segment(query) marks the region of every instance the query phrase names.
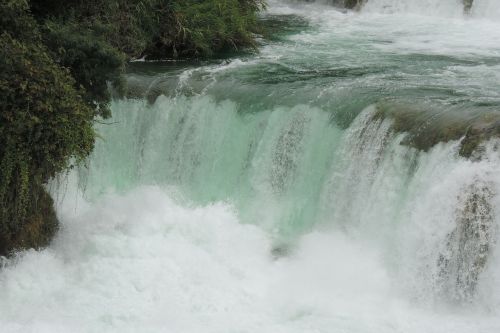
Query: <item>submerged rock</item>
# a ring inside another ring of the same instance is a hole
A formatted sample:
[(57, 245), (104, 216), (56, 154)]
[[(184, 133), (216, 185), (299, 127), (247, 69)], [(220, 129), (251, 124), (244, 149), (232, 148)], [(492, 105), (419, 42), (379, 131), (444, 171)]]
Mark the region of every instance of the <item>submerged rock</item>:
[(310, 28), (310, 22), (306, 19), (300, 16), (292, 14), (271, 14), (267, 13), (259, 18), (260, 29), (260, 33), (264, 39), (271, 40), (283, 40), (288, 35), (302, 32)]
[(274, 246), (271, 250), (271, 255), (273, 259), (277, 260), (281, 258), (287, 257), (291, 255), (293, 251), (292, 250), (291, 246), (288, 244), (281, 244)]

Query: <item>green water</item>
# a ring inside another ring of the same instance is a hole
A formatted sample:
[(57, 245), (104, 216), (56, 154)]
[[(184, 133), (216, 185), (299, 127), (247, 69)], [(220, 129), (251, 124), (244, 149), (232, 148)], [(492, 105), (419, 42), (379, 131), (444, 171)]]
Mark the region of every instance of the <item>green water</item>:
[[(360, 13), (342, 12), (324, 4), (331, 1), (304, 2), (270, 0), (270, 7), (261, 20), (271, 33), (260, 39), (259, 50), (206, 61), (134, 63), (129, 66), (127, 98), (112, 101), (113, 118), (95, 124), (100, 137), (87, 164), (52, 187), (61, 224), (57, 237), (46, 250), (22, 252), (14, 258), (1, 261), (0, 288), (0, 323), (2, 332), (129, 332), (298, 333), (311, 332), (386, 333), (500, 332), (500, 253), (499, 240), (500, 192), (499, 119), (500, 103), (500, 8), (497, 0), (475, 0), (470, 15), (464, 16), (461, 0), (370, 0)], [(471, 133), (485, 134), (475, 153), (468, 159), (459, 150)]]
[[(123, 192), (143, 184), (155, 184), (175, 189), (184, 200), (202, 204), (221, 201), (233, 203), (245, 222), (262, 224), (284, 237), (300, 234), (325, 219), (325, 205), (336, 211), (341, 209), (325, 202), (326, 187), (351, 186), (339, 184), (329, 185), (336, 174), (350, 171), (353, 161), (342, 162), (356, 143), (347, 141), (348, 131), (363, 130), (371, 121), (353, 123), (354, 119), (369, 105), (394, 105), (428, 111), (432, 114), (465, 114), (498, 113), (500, 94), (498, 87), (499, 47), (488, 42), (497, 35), (492, 21), (416, 16), (341, 13), (331, 8), (314, 5), (303, 8), (276, 2), (261, 20), (269, 33), (257, 53), (225, 59), (201, 62), (189, 61), (130, 64), (128, 99), (115, 101), (112, 106), (114, 116), (107, 125), (96, 126), (102, 137), (90, 162), (90, 170), (81, 172), (87, 177), (87, 195), (91, 198), (110, 191)], [(361, 134), (350, 140), (359, 140), (357, 162), (366, 166), (351, 177), (366, 178), (366, 173), (384, 158), (387, 143), (398, 140), (386, 124), (366, 138)], [(350, 207), (334, 221), (347, 223)], [(415, 161), (419, 153), (410, 149), (404, 153)], [(358, 196), (347, 187), (341, 196)], [(480, 49), (468, 42), (482, 44)], [(421, 122), (414, 126), (427, 126)]]

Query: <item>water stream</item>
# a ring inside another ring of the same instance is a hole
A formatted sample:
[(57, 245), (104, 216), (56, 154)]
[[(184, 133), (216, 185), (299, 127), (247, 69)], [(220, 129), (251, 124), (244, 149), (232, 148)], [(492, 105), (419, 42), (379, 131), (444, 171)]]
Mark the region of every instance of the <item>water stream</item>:
[(263, 39), (258, 53), (200, 63), (186, 62), (135, 63), (130, 66), (128, 98), (112, 102), (113, 118), (95, 126), (100, 138), (88, 165), (52, 184), (63, 226), (52, 246), (40, 252), (28, 251), (6, 261), (0, 275), (0, 324), (4, 332), (497, 332), (500, 328), (500, 250), (497, 244), (500, 219), (500, 159), (497, 139), (483, 140), (470, 158), (461, 153), (467, 131), (454, 130), (500, 118), (500, 1), (477, 0), (467, 16), (460, 0), (370, 0), (360, 12), (344, 12), (322, 2), (273, 1), (262, 17), (262, 25), (281, 27), (269, 38)]

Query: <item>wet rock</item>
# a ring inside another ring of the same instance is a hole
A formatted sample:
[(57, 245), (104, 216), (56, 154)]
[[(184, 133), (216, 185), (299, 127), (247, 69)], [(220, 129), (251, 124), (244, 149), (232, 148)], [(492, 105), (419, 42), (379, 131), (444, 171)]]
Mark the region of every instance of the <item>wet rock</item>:
[(310, 22), (304, 18), (293, 14), (283, 15), (267, 14), (262, 16), (259, 20), (260, 28), (260, 33), (264, 39), (278, 41), (291, 34), (297, 33), (301, 32), (310, 28)]
[(15, 251), (27, 249), (31, 248), (38, 249), (42, 248), (48, 245), (58, 229), (58, 223), (52, 199), (45, 189), (39, 187), (34, 194), (33, 199), (28, 208), (28, 213), (24, 221), (16, 230), (4, 231), (0, 231), (0, 256), (7, 256), (11, 254)]
[(458, 199), (459, 203), (456, 215), (456, 227), (448, 236), (446, 249), (440, 256), (438, 262), (439, 270), (439, 289), (448, 298), (458, 301), (470, 300), (474, 297), (479, 278), (486, 265), (494, 237), (494, 220), (491, 201), (493, 194), (488, 184), (476, 181), (462, 191)]
[(464, 11), (465, 13), (469, 13), (471, 9), (473, 4), (473, 0), (463, 0), (464, 7)]
[(430, 108), (416, 108), (398, 104), (392, 104), (382, 103), (377, 106), (376, 113), (377, 117), (385, 118), (387, 117), (393, 120), (393, 130), (397, 132), (405, 132), (408, 134), (401, 144), (410, 146), (422, 151), (427, 151), (438, 143), (462, 139), (459, 153), (462, 157), (471, 158), (479, 158), (483, 148), (481, 144), (491, 139), (500, 137), (500, 112), (496, 111), (488, 111), (478, 112), (474, 110), (468, 111), (460, 110), (460, 112), (448, 111), (442, 111)]
[(280, 194), (285, 192), (287, 185), (290, 183), (298, 164), (298, 160), (301, 155), (303, 141), (306, 129), (306, 127), (310, 120), (305, 114), (300, 113), (295, 117), (294, 117), (288, 126), (281, 132), (276, 144), (273, 156), (273, 160), (271, 174), (271, 184), (273, 189), (276, 194)]
[(275, 259), (276, 260), (281, 258), (290, 256), (292, 252), (290, 245), (284, 244), (279, 244), (281, 245), (277, 245), (271, 249), (271, 254), (274, 260)]
[(361, 8), (361, 6), (367, 1), (365, 0), (345, 0), (344, 2), (344, 6), (349, 9), (357, 9)]
[[(321, 2), (326, 3), (332, 5), (339, 8), (343, 8), (350, 9), (358, 10), (369, 0), (324, 0)], [(317, 0), (301, 0), (304, 2), (314, 2)]]

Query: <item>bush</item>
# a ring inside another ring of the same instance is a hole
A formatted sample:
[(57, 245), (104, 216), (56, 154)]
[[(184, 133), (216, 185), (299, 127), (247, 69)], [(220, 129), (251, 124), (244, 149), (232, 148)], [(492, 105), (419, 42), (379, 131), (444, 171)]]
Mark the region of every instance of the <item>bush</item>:
[(96, 114), (105, 118), (110, 115), (108, 105), (110, 98), (110, 91), (107, 84), (111, 83), (116, 88), (122, 87), (121, 75), (125, 65), (125, 55), (107, 42), (98, 34), (91, 30), (73, 23), (61, 24), (52, 21), (48, 21), (43, 27), (43, 37), (44, 43), (51, 52), (51, 57), (61, 66), (68, 68), (77, 85), (75, 88), (83, 87), (85, 102), (96, 110)]
[[(0, 249), (8, 250), (22, 245), (14, 243), (15, 239), (29, 247), (37, 247), (43, 245), (25, 243), (25, 237), (19, 238), (19, 234), (32, 235), (42, 231), (54, 232), (55, 228), (42, 223), (35, 224), (28, 217), (39, 216), (40, 202), (47, 209), (48, 201), (43, 186), (49, 178), (71, 166), (71, 161), (78, 162), (86, 158), (92, 150), (95, 136), (92, 125), (95, 112), (83, 99), (84, 90), (75, 89), (75, 81), (67, 70), (59, 66), (50, 56), (48, 51), (38, 38), (39, 34), (36, 29), (30, 33), (23, 30), (33, 28), (31, 20), (22, 2), (14, 1), (0, 6), (0, 14), (13, 10), (20, 22), (30, 23), (24, 26), (7, 26), (5, 18), (1, 22), (3, 32), (0, 36), (0, 121), (0, 207)], [(39, 236), (30, 238), (40, 241), (51, 237)], [(54, 220), (47, 218), (46, 222), (52, 225)], [(34, 230), (34, 225), (38, 225), (40, 229)], [(15, 31), (14, 37), (9, 31)]]
[(173, 57), (210, 56), (215, 53), (231, 49), (236, 50), (242, 47), (254, 47), (253, 33), (256, 29), (256, 12), (265, 6), (262, 1), (218, 0), (201, 1), (197, 0), (171, 1), (170, 6), (163, 7), (159, 12), (163, 14), (159, 18), (159, 30), (153, 37), (152, 43), (146, 51), (154, 57)]
[(209, 56), (221, 51), (255, 46), (252, 33), (256, 30), (256, 13), (264, 7), (264, 0), (87, 0), (71, 0), (67, 1), (55, 0), (32, 0), (34, 14), (44, 19), (58, 18), (64, 24), (76, 25), (84, 31), (92, 30), (101, 40), (107, 40), (110, 45), (133, 58), (149, 55), (155, 58)]

